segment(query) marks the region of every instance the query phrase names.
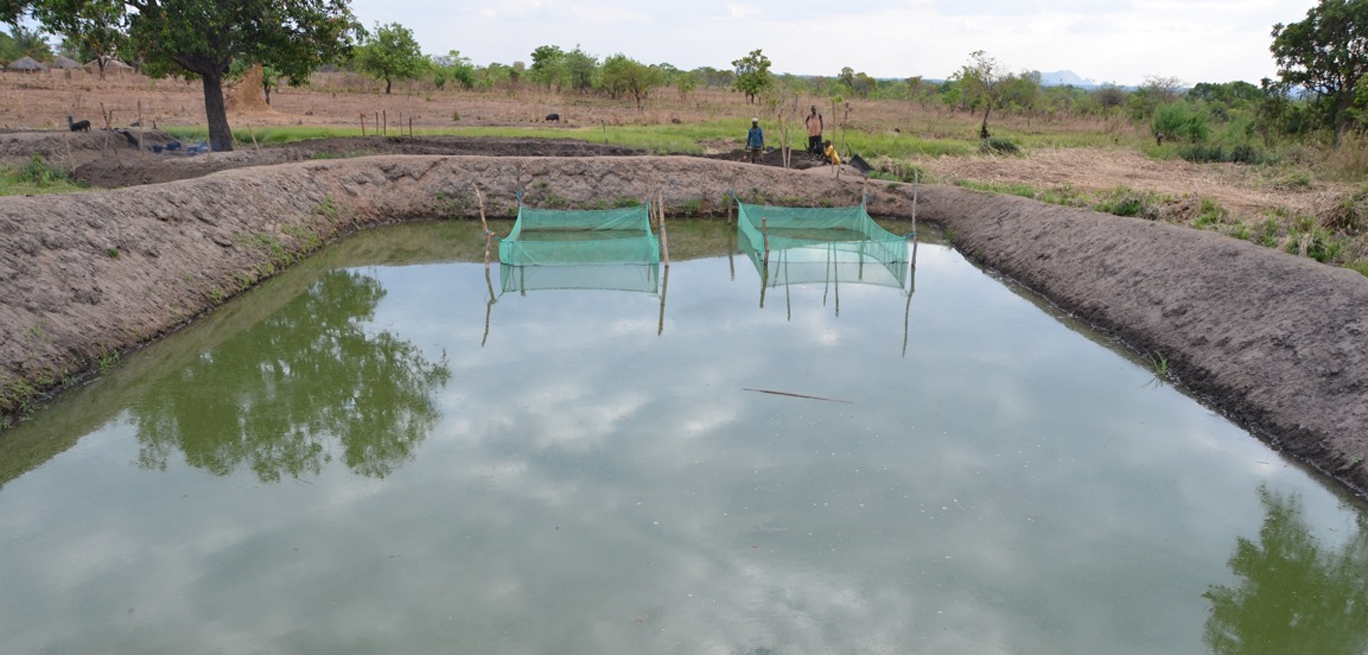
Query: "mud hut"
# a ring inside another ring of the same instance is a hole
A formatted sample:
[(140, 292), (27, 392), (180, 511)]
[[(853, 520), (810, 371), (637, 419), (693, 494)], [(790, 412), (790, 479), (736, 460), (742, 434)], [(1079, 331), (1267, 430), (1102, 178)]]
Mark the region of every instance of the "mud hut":
[(50, 68), (59, 69), (79, 69), (82, 65), (73, 59), (60, 55), (55, 57), (49, 65)]

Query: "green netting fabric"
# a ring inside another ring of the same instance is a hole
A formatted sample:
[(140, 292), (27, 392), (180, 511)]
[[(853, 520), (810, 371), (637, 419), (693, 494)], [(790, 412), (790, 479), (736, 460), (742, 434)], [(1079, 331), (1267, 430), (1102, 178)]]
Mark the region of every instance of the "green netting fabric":
[(551, 210), (520, 207), (518, 217), (509, 235), (501, 239), (499, 249), (500, 262), (507, 266), (563, 266), (629, 264), (649, 265), (660, 263), (659, 239), (651, 230), (648, 204), (631, 207), (603, 210)]
[(502, 293), (512, 292), (523, 293), (528, 291), (578, 289), (627, 291), (650, 293), (656, 293), (659, 288), (660, 270), (659, 264), (630, 264), (551, 266), (512, 266), (503, 263), (500, 268), (500, 281)]
[(751, 259), (768, 286), (825, 282), (850, 282), (905, 288), (910, 259), (906, 237), (894, 235), (875, 223), (863, 206), (831, 208), (796, 208), (738, 203), (738, 235), (741, 248)]

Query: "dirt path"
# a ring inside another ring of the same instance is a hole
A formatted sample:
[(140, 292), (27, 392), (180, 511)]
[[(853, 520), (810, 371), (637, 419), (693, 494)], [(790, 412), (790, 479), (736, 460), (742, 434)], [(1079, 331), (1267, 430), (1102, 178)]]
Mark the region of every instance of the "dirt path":
[[(490, 215), (510, 215), (514, 191), (526, 190), (527, 200), (588, 207), (619, 196), (641, 197), (663, 188), (668, 207), (721, 215), (725, 190), (811, 204), (855, 204), (866, 190), (875, 214), (905, 217), (911, 205), (909, 185), (864, 185), (858, 176), (835, 177), (829, 168), (798, 171), (689, 157), (595, 157), (572, 151), (568, 157), (382, 156), (261, 166), (256, 154), (233, 154), (250, 162), (243, 168), (163, 184), (57, 196), (0, 198), (0, 405), (12, 415), (110, 355), (137, 346), (179, 326), (326, 242), (369, 225), (395, 220), (475, 216), (472, 181), (491, 197)], [(920, 195), (921, 216), (949, 227), (960, 250), (1034, 288), (1059, 305), (1123, 337), (1138, 349), (1166, 356), (1180, 381), (1255, 432), (1359, 492), (1368, 491), (1364, 462), (1368, 450), (1368, 354), (1361, 346), (1368, 323), (1368, 278), (1219, 235), (949, 187), (931, 187)]]

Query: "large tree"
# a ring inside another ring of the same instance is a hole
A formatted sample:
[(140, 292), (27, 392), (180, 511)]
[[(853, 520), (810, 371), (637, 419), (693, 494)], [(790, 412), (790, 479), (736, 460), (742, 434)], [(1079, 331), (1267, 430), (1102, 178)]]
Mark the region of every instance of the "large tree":
[(1278, 24), (1273, 27), (1271, 50), (1277, 63), (1279, 76), (1285, 85), (1298, 86), (1313, 94), (1322, 109), (1325, 121), (1334, 129), (1336, 147), (1351, 123), (1361, 81), (1368, 72), (1368, 0), (1321, 0), (1320, 4), (1310, 9), (1304, 20), (1286, 25)]
[[(214, 150), (233, 150), (232, 134), (228, 124), (222, 86), (234, 60), (245, 60), (271, 67), (294, 84), (302, 84), (315, 68), (349, 54), (355, 25), (347, 0), (121, 0), (108, 1), (121, 12), (117, 24), (126, 26), (129, 42), (145, 73), (153, 77), (176, 76), (202, 82), (210, 142)], [(12, 22), (27, 12), (54, 30), (81, 20), (80, 13), (93, 3), (62, 0), (0, 0), (0, 18)], [(110, 17), (104, 17), (101, 24), (116, 22)]]
[(363, 35), (363, 43), (356, 51), (356, 64), (359, 70), (371, 76), (386, 81), (385, 94), (391, 94), (393, 80), (415, 79), (429, 69), (429, 61), (423, 54), (411, 30), (397, 23), (377, 25), (374, 34)]
[(774, 76), (770, 71), (771, 61), (758, 49), (750, 52), (747, 56), (731, 62), (735, 72), (734, 87), (746, 95), (749, 102), (753, 103), (756, 97), (774, 84)]

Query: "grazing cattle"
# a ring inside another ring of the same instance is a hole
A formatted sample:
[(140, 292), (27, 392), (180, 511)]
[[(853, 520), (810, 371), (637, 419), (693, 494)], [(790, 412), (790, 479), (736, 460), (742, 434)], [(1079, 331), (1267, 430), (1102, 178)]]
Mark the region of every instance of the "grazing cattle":
[(72, 116), (68, 116), (68, 122), (69, 130), (73, 132), (89, 132), (91, 124), (89, 120), (73, 121)]
[(549, 122), (560, 122), (560, 115), (557, 113), (551, 113), (546, 115), (545, 120)]

